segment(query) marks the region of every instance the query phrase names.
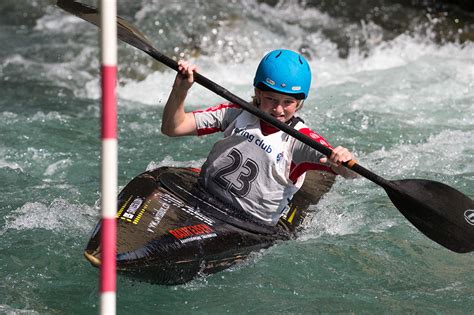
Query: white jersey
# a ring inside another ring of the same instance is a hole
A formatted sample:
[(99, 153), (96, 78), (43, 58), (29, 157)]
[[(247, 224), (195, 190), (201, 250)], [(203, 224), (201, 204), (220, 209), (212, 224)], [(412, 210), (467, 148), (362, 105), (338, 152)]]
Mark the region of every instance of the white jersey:
[[(267, 225), (276, 225), (295, 192), (302, 186), (304, 179), (304, 174), (307, 170), (316, 169), (331, 171), (329, 167), (318, 162), (324, 156), (317, 151), (279, 130), (265, 123), (255, 116), (232, 104), (222, 104), (203, 111), (194, 111), (198, 135), (202, 135), (220, 131), (224, 131), (224, 138), (215, 144), (202, 168), (199, 181), (205, 189), (222, 201), (246, 212), (254, 216)], [(301, 120), (294, 118), (293, 124), (294, 128), (329, 147), (328, 143), (320, 136), (309, 129)]]

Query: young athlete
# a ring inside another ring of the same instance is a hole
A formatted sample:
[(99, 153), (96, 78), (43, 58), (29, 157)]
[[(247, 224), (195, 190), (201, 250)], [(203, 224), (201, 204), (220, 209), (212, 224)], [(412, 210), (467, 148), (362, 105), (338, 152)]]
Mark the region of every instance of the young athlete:
[[(184, 104), (188, 91), (194, 83), (193, 73), (197, 71), (197, 67), (185, 61), (180, 61), (178, 74), (163, 113), (161, 131), (168, 136), (203, 135), (220, 131), (224, 133), (224, 138), (215, 144), (201, 170), (199, 181), (203, 188), (226, 204), (232, 205), (252, 216), (258, 222), (268, 225), (275, 226), (292, 197), (303, 184), (305, 172), (313, 169), (325, 170), (348, 177), (355, 177), (354, 173), (340, 164), (353, 159), (352, 155), (345, 147), (335, 147), (329, 159), (317, 151), (263, 121), (234, 104), (223, 104), (206, 109), (185, 113)], [(331, 147), (322, 137), (310, 129), (294, 114), (302, 107), (304, 99), (308, 97), (311, 80), (311, 70), (305, 58), (293, 51), (280, 49), (268, 53), (259, 64), (254, 80), (255, 94), (253, 102), (262, 111), (289, 125), (324, 145)]]

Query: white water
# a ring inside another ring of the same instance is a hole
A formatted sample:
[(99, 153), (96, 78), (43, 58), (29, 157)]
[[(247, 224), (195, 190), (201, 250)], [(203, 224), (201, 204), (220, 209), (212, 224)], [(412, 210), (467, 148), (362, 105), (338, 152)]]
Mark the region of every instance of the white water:
[[(389, 179), (424, 178), (440, 181), (457, 188), (469, 196), (474, 196), (473, 142), (474, 130), (474, 44), (434, 43), (432, 34), (400, 35), (391, 40), (382, 40), (380, 27), (369, 21), (351, 24), (313, 8), (304, 8), (293, 1), (281, 1), (275, 8), (257, 1), (233, 2), (186, 2), (187, 11), (176, 14), (177, 7), (184, 8), (182, 2), (143, 1), (122, 3), (118, 7), (142, 30), (159, 49), (177, 58), (187, 56), (198, 65), (201, 73), (244, 99), (250, 99), (253, 93), (252, 80), (258, 61), (268, 50), (278, 48), (302, 49), (309, 57), (313, 72), (312, 91), (301, 114), (307, 123), (322, 134), (334, 145), (345, 145), (355, 152), (362, 165)], [(0, 314), (97, 312), (97, 273), (82, 257), (82, 250), (98, 218), (99, 186), (99, 54), (97, 29), (51, 6), (28, 27), (20, 26), (1, 28), (5, 46), (0, 57), (0, 82), (2, 89), (0, 104), (0, 236), (0, 297)], [(338, 180), (333, 188), (315, 208), (316, 212), (299, 238), (257, 253), (244, 263), (222, 273), (170, 288), (132, 282), (129, 278), (119, 277), (119, 311), (125, 313), (270, 313), (274, 312), (289, 313), (469, 313), (473, 306), (472, 254), (458, 255), (441, 248), (413, 228), (390, 203), (382, 189), (361, 178), (353, 181)], [(174, 79), (174, 72), (161, 67), (136, 49), (119, 44), (119, 182), (120, 188), (141, 171), (162, 166), (200, 166), (218, 135), (199, 138), (169, 139), (160, 134), (161, 112)], [(188, 98), (189, 109), (202, 108), (224, 101), (203, 88), (195, 85)], [(350, 44), (348, 58), (340, 58), (338, 45), (326, 34), (329, 29), (348, 35)], [(362, 47), (356, 43), (361, 33), (368, 46)]]

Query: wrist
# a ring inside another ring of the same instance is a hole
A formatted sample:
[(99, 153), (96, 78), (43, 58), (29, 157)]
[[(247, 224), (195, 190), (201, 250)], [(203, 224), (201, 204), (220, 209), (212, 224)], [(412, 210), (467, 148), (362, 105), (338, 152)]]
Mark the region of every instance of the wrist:
[(186, 96), (188, 92), (189, 88), (190, 87), (179, 86), (181, 85), (174, 84), (172, 87), (172, 91), (171, 93), (177, 96)]

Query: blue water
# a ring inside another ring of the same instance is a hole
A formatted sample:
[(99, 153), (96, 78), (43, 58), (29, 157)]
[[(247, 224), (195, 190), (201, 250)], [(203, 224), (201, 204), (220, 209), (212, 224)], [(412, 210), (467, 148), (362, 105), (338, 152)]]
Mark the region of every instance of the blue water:
[[(201, 73), (243, 98), (250, 99), (252, 92), (251, 82), (258, 62), (266, 51), (280, 47), (301, 50), (309, 57), (313, 72), (313, 88), (301, 114), (305, 121), (334, 145), (343, 145), (354, 151), (361, 164), (388, 179), (423, 178), (440, 181), (456, 188), (472, 198), (474, 194), (474, 46), (473, 42), (435, 41), (429, 25), (421, 32), (404, 32), (387, 39), (376, 24), (368, 22), (351, 23), (315, 8), (284, 0), (275, 6), (259, 2), (143, 1), (119, 4), (119, 12), (141, 29), (160, 50), (176, 58), (185, 57), (198, 64)], [(0, 68), (0, 314), (90, 314), (98, 311), (98, 271), (83, 258), (82, 253), (91, 231), (99, 218), (100, 114), (98, 29), (51, 6), (51, 1), (8, 1), (2, 2)], [(151, 285), (122, 276), (118, 277), (117, 306), (119, 314), (175, 313), (215, 314), (232, 313), (391, 313), (470, 314), (474, 308), (474, 254), (456, 254), (438, 245), (419, 232), (397, 211), (381, 189), (367, 180), (360, 178), (352, 181), (339, 179), (333, 188), (314, 209), (315, 213), (298, 239), (278, 244), (255, 254), (246, 261), (226, 271), (174, 287)], [(222, 135), (194, 138), (169, 139), (160, 133), (161, 114), (175, 74), (136, 49), (119, 44), (119, 187), (146, 169), (164, 165), (200, 166), (213, 144)], [(217, 104), (224, 100), (196, 85), (189, 94), (188, 109), (194, 109)], [(348, 54), (341, 54), (341, 46), (331, 34), (334, 29), (347, 35)]]

